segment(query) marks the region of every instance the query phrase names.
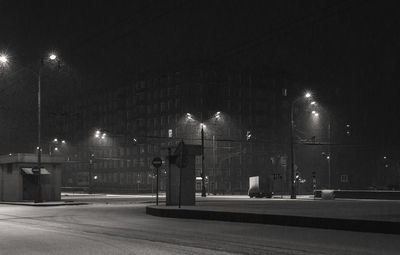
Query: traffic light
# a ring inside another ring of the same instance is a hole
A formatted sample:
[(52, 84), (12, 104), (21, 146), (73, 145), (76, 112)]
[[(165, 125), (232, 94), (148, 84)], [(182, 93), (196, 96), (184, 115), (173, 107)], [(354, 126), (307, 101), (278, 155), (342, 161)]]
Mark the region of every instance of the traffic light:
[(249, 141), (250, 141), (250, 140), (252, 136), (251, 131), (247, 131), (246, 134), (246, 140)]
[(350, 136), (351, 132), (350, 128), (350, 124), (346, 124), (346, 135), (349, 136)]
[(89, 155), (89, 163), (92, 164), (94, 160), (95, 154), (91, 152)]

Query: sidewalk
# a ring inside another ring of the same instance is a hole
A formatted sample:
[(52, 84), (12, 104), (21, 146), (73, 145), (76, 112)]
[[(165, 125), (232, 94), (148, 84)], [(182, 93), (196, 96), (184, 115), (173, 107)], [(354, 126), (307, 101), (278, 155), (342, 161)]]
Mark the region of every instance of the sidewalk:
[(88, 203), (83, 202), (65, 201), (56, 201), (46, 202), (36, 203), (32, 201), (25, 201), (23, 202), (0, 202), (0, 204), (16, 205), (29, 206), (45, 207), (54, 206), (62, 206), (81, 205), (87, 205)]
[(394, 234), (400, 234), (400, 201), (386, 200), (364, 200), (346, 199), (326, 200), (314, 199), (310, 197), (304, 197), (299, 199), (293, 200), (287, 198), (259, 199), (249, 199), (244, 196), (240, 197), (220, 197), (197, 198), (196, 206), (183, 206), (179, 208), (176, 206), (148, 206), (145, 211), (151, 215), (165, 217), (198, 219), (205, 220), (215, 220), (278, 225), (306, 227), (334, 229), (354, 231), (383, 233)]

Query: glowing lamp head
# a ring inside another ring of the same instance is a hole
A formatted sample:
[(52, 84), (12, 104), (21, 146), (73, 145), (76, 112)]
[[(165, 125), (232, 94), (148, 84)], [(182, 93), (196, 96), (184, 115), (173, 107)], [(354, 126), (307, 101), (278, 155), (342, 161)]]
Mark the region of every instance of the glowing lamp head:
[(66, 141), (64, 140), (61, 141), (62, 144), (66, 144)]
[(57, 58), (58, 57), (54, 54), (50, 54), (49, 57), (50, 60), (56, 60)]
[(306, 92), (304, 96), (306, 97), (304, 98), (311, 98), (312, 94), (310, 92)]
[(8, 57), (5, 55), (0, 55), (0, 61), (2, 64), (6, 64), (8, 61)]
[(54, 137), (53, 142), (58, 142), (58, 140), (59, 139), (55, 138)]

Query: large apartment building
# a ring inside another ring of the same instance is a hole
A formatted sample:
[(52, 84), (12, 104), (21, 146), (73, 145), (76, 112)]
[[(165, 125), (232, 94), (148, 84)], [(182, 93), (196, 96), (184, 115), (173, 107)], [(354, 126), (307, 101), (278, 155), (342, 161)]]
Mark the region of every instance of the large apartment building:
[[(204, 132), (205, 173), (208, 192), (219, 193), (247, 193), (249, 176), (280, 174), (285, 183), (288, 177), (286, 152), (288, 144), (289, 121), (288, 105), (285, 101), (285, 90), (288, 81), (275, 74), (198, 70), (189, 72), (175, 72), (162, 75), (149, 75), (137, 79), (130, 84), (114, 89), (98, 91), (74, 102), (65, 107), (66, 116), (61, 128), (63, 135), (71, 140), (67, 153), (70, 161), (63, 175), (63, 186), (78, 187), (90, 187), (94, 190), (108, 192), (150, 192), (154, 187), (154, 176), (151, 161), (156, 155), (166, 159), (169, 147), (173, 151), (180, 141), (190, 144), (201, 144), (201, 126)], [(165, 188), (165, 174), (168, 167), (164, 165), (161, 172), (161, 189)], [(200, 177), (200, 156), (197, 165), (196, 176)], [(280, 189), (285, 189), (286, 185), (280, 185)]]

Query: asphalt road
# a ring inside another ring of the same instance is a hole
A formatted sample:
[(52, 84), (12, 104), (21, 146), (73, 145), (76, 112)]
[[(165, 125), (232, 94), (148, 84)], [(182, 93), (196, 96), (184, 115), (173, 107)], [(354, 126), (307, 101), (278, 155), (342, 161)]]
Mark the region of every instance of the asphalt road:
[(151, 197), (130, 197), (109, 198), (93, 199), (93, 204), (74, 206), (39, 207), (8, 205), (0, 205), (0, 254), (397, 254), (400, 249), (400, 244), (396, 235), (364, 233), (318, 229), (224, 222), (161, 218), (147, 215), (145, 213), (146, 200), (151, 201)]

